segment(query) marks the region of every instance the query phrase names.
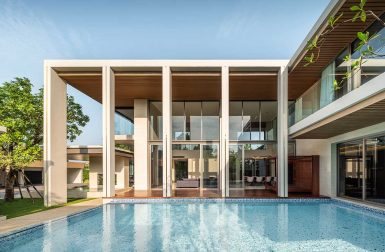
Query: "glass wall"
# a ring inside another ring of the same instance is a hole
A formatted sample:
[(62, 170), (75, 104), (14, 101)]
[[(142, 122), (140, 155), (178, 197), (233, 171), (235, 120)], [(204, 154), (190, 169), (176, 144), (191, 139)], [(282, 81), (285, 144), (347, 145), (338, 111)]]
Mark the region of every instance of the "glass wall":
[(355, 142), (343, 143), (338, 145), (338, 155), (339, 177), (339, 196), (346, 196), (355, 198), (362, 199), (363, 179), (363, 167), (362, 160), (363, 154), (362, 145), (362, 141), (357, 141)]
[(173, 102), (172, 114), (173, 112), (172, 121), (172, 128), (173, 140), (186, 141), (215, 140), (219, 141), (219, 134), (220, 130), (219, 127), (220, 119), (219, 121), (220, 105), (219, 101), (192, 101), (190, 102)]
[(162, 136), (163, 132), (162, 133), (163, 128), (162, 111), (162, 102), (154, 101), (150, 101), (149, 104), (149, 139), (152, 140), (162, 140)]
[(382, 137), (366, 139), (365, 146), (365, 158), (366, 162), (365, 171), (365, 199), (372, 202), (385, 204), (385, 136)]
[(173, 160), (172, 175), (173, 189), (180, 189), (184, 188), (197, 189), (203, 188), (218, 189), (219, 185), (219, 161), (218, 156), (219, 149), (218, 144), (173, 144)]
[(243, 141), (257, 141), (276, 140), (277, 124), (276, 118), (277, 118), (277, 101), (231, 101), (229, 105), (229, 136), (230, 140)]
[[(289, 116), (289, 127), (301, 120), (345, 95), (351, 91), (359, 87), (379, 75), (385, 72), (385, 58), (382, 56), (385, 52), (384, 40), (385, 38), (385, 27), (379, 21), (375, 21), (365, 32), (369, 32), (370, 36), (377, 35), (366, 45), (361, 47), (360, 40), (356, 40), (346, 48), (322, 71), (320, 80), (299, 97), (289, 110), (291, 113)], [(361, 68), (356, 69), (352, 69), (351, 64), (361, 56), (367, 49), (369, 45), (374, 53), (365, 56), (362, 62)], [(334, 81), (338, 82), (338, 88), (334, 88)], [(385, 21), (385, 13), (380, 18)], [(351, 61), (344, 60), (350, 56)], [(345, 78), (347, 74), (350, 78)]]
[(201, 146), (202, 150), (202, 172), (203, 188), (218, 188), (219, 184), (219, 172), (218, 145), (216, 144), (204, 144)]
[(230, 196), (242, 196), (243, 190), (257, 190), (266, 189), (266, 184), (270, 184), (277, 180), (276, 172), (276, 144), (272, 142), (261, 143), (239, 144), (231, 144), (229, 148), (229, 174)]
[(178, 188), (199, 188), (201, 176), (200, 171), (200, 144), (173, 144), (172, 147), (173, 152), (172, 173), (172, 177), (173, 189)]
[[(122, 114), (118, 113), (115, 113), (115, 134), (118, 135), (133, 135), (134, 133), (134, 127), (132, 121)], [(128, 112), (127, 113), (133, 112), (133, 110), (131, 109), (124, 110)], [(122, 111), (122, 109), (119, 110)]]
[(162, 188), (163, 184), (163, 146), (161, 145), (151, 145), (151, 173), (151, 187), (154, 188)]
[(380, 136), (378, 137), (368, 138), (346, 143), (342, 143), (337, 146), (338, 152), (338, 196), (345, 196), (361, 200), (377, 203), (385, 204), (385, 136)]

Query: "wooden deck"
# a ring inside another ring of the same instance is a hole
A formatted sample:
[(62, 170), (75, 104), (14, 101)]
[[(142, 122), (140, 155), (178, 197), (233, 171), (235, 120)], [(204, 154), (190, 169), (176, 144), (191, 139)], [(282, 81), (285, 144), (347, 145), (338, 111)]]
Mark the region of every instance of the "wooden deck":
[[(184, 189), (178, 189), (172, 191), (172, 197), (179, 198), (222, 198), (220, 190), (214, 190)], [(162, 198), (162, 189), (154, 189), (146, 191), (144, 190), (140, 190), (128, 189), (128, 190), (116, 192), (115, 198)], [(268, 190), (230, 190), (230, 198), (278, 198), (275, 192)], [(289, 198), (318, 198), (318, 197), (305, 193), (289, 193)]]

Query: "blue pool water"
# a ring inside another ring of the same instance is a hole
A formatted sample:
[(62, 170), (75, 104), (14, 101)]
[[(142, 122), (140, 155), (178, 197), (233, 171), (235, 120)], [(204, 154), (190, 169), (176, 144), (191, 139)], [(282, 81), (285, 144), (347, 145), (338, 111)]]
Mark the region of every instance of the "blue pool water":
[(228, 202), (192, 201), (162, 201), (155, 203), (108, 204), (93, 210), (56, 221), (0, 238), (0, 251), (7, 251), (194, 251), (356, 251), (385, 251), (385, 214), (366, 210), (332, 200), (310, 200), (301, 202), (285, 201), (232, 201)]

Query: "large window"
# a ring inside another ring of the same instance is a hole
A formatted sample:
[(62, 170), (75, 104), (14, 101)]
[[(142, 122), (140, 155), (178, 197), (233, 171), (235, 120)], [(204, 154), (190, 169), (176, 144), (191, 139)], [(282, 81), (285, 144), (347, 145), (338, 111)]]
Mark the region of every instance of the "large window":
[(209, 101), (199, 102), (191, 101), (189, 102), (173, 102), (173, 106), (172, 111), (173, 115), (172, 120), (172, 124), (173, 140), (185, 141), (186, 140), (198, 141), (201, 140), (219, 140), (219, 131), (220, 133), (219, 124), (220, 122), (219, 117), (220, 109), (220, 105), (219, 101)]
[[(355, 40), (351, 46), (352, 54), (352, 59), (356, 59), (361, 56), (361, 52), (366, 50), (369, 45), (376, 54), (375, 55), (371, 55), (364, 60), (363, 60), (361, 69), (354, 74), (354, 86), (359, 86), (364, 84), (370, 80), (384, 72), (385, 72), (385, 60), (383, 56), (381, 56), (385, 54), (384, 40), (385, 36), (385, 27), (379, 21), (375, 21), (365, 32), (369, 32), (370, 36), (377, 35), (377, 37), (371, 40), (368, 45), (366, 45), (360, 48), (360, 40)], [(385, 13), (381, 17), (382, 20), (385, 21)]]
[(274, 141), (276, 140), (277, 114), (277, 102), (273, 101), (234, 101), (230, 102), (229, 113), (229, 136), (230, 140), (241, 141), (262, 141), (269, 140)]
[(378, 203), (385, 204), (385, 136), (368, 138), (352, 142), (342, 143), (338, 145), (338, 169), (339, 173), (338, 186), (338, 192), (339, 196), (346, 196), (357, 199), (367, 201)]
[(115, 113), (115, 119), (114, 117), (115, 127), (115, 134), (118, 135), (133, 135), (134, 131), (134, 126), (132, 122), (133, 118), (133, 109), (127, 108), (123, 108), (125, 109), (117, 109)]
[(149, 134), (150, 140), (161, 140), (162, 138), (162, 131), (163, 127), (162, 120), (162, 102), (151, 101), (150, 103), (149, 101), (149, 110), (150, 130)]

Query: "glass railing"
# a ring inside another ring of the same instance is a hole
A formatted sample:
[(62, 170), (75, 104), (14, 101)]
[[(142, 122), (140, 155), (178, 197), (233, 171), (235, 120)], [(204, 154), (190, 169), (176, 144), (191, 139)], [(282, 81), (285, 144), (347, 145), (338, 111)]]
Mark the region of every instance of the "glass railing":
[(332, 85), (325, 85), (325, 82), (319, 81), (310, 88), (292, 104), (289, 108), (289, 126), (291, 126), (312, 114), (336, 100), (348, 93), (350, 90), (345, 83), (338, 90), (334, 90)]
[(115, 135), (133, 135), (134, 133), (134, 126), (132, 122), (126, 118), (121, 115), (117, 113), (115, 113)]
[[(363, 45), (361, 40), (357, 39), (338, 55), (336, 57), (333, 62), (326, 67), (322, 72), (321, 79), (295, 101), (295, 103), (289, 106), (289, 126), (291, 126), (353, 90), (361, 86), (385, 72), (385, 28), (382, 22), (376, 21), (364, 32), (372, 37)], [(385, 13), (380, 17), (384, 22), (385, 18)], [(334, 83), (336, 83), (337, 89)]]

